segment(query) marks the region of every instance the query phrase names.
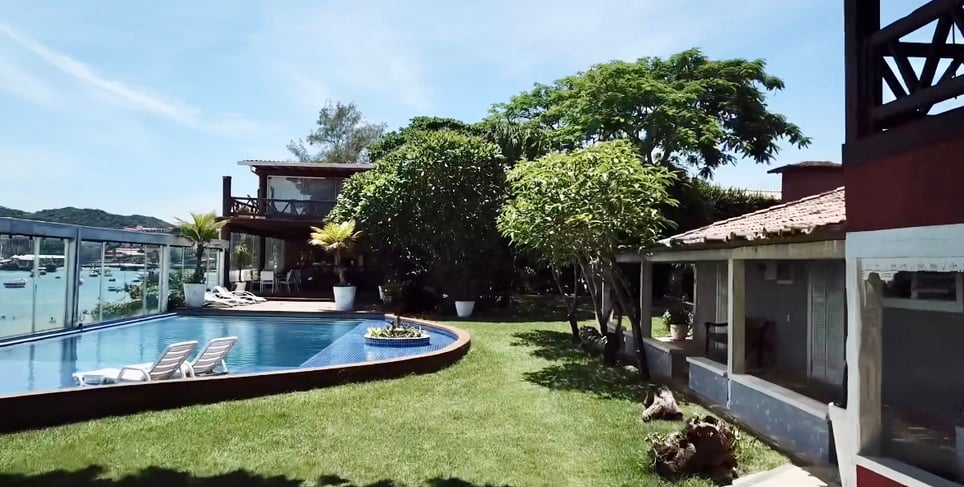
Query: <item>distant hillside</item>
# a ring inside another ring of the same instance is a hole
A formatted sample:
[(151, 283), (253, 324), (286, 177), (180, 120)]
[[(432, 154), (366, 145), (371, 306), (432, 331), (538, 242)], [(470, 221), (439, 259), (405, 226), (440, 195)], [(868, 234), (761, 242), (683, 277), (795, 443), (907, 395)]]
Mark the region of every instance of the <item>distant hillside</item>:
[(127, 216), (109, 213), (99, 209), (84, 209), (69, 207), (43, 210), (32, 213), (0, 206), (0, 217), (9, 217), (88, 226), (119, 229), (138, 226), (151, 227), (172, 227), (173, 225), (157, 218), (141, 215), (131, 215)]

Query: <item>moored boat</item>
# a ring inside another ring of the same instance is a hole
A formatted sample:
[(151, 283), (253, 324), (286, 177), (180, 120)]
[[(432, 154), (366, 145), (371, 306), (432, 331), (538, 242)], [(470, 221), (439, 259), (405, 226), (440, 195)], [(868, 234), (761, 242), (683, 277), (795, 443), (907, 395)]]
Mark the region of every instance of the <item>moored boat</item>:
[(26, 279), (22, 278), (4, 282), (3, 285), (6, 288), (22, 288), (26, 287), (27, 281)]

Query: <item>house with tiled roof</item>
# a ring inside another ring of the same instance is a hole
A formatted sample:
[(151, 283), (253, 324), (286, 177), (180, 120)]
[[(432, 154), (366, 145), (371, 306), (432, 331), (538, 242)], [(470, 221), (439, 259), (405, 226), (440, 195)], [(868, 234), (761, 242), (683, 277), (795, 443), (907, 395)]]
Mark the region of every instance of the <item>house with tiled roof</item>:
[[(624, 261), (640, 262), (640, 303), (643, 316), (652, 316), (652, 266), (661, 263), (688, 264), (694, 271), (691, 333), (684, 339), (654, 338), (651, 327), (643, 330), (642, 344), (651, 376), (682, 381), (706, 402), (721, 406), (758, 433), (765, 435), (802, 457), (817, 462), (828, 463), (832, 455), (831, 433), (827, 419), (829, 402), (840, 399), (843, 391), (846, 317), (845, 242), (846, 207), (841, 164), (809, 161), (785, 166), (769, 171), (782, 177), (780, 204), (668, 237), (646, 253), (623, 257)], [(634, 352), (638, 342), (629, 336), (623, 346)]]

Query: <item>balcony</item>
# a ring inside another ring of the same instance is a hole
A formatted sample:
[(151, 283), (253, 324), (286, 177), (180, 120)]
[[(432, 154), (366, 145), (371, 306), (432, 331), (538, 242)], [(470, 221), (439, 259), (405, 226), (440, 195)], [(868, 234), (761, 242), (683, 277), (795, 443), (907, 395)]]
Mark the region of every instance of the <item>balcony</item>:
[(245, 217), (305, 220), (320, 220), (325, 218), (335, 205), (335, 200), (320, 201), (316, 200), (292, 200), (249, 197), (230, 197), (224, 212), (224, 217), (231, 217), (236, 216)]

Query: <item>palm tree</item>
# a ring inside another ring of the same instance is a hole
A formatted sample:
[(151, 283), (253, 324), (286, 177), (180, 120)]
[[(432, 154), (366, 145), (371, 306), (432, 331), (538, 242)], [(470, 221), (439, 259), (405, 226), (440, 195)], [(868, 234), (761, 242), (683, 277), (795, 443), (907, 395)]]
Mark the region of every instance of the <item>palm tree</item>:
[(194, 242), (194, 247), (196, 262), (194, 274), (189, 282), (196, 283), (204, 283), (204, 275), (203, 262), (205, 245), (210, 242), (219, 238), (221, 229), (226, 222), (218, 222), (215, 212), (208, 213), (191, 213), (191, 219), (188, 221), (177, 219), (177, 229), (179, 234)]
[(342, 257), (350, 253), (363, 232), (355, 230), (355, 220), (339, 223), (328, 223), (322, 228), (312, 226), (308, 244), (320, 247), (334, 255), (335, 265), (339, 278), (338, 286), (347, 286), (346, 268), (341, 265)]

